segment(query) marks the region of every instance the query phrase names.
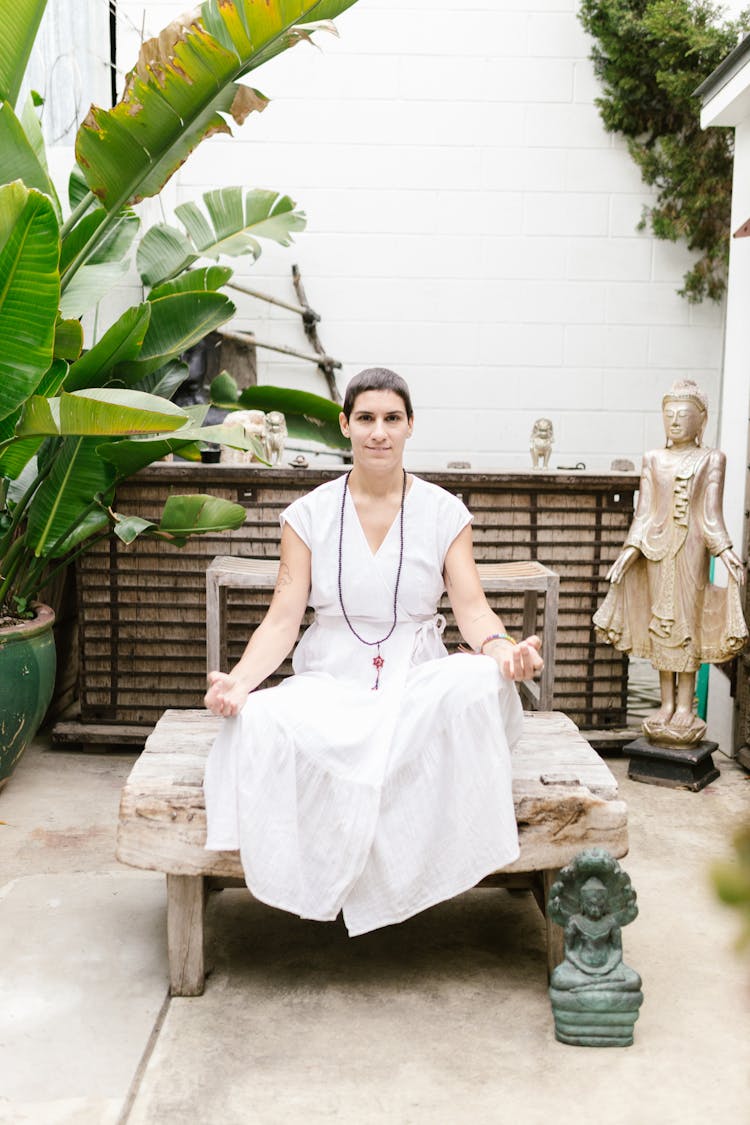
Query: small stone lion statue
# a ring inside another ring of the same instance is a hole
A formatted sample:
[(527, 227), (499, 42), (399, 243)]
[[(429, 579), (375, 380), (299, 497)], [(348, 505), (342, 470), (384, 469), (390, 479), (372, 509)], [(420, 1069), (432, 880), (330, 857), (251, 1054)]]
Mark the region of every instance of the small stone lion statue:
[[(253, 438), (259, 443), (259, 451), (266, 451), (266, 433), (267, 429), (265, 412), (257, 409), (235, 411), (228, 414), (223, 424), (226, 427), (241, 427), (244, 437)], [(258, 458), (252, 450), (244, 450), (232, 448), (224, 445), (221, 451), (221, 462), (231, 464), (245, 464), (258, 462)]]
[(530, 450), (533, 469), (546, 469), (549, 463), (554, 437), (554, 431), (552, 421), (547, 418), (539, 418), (534, 422), (530, 438)]
[(271, 465), (278, 465), (283, 455), (288, 432), (284, 414), (279, 411), (270, 411), (265, 417), (265, 443), (267, 458)]

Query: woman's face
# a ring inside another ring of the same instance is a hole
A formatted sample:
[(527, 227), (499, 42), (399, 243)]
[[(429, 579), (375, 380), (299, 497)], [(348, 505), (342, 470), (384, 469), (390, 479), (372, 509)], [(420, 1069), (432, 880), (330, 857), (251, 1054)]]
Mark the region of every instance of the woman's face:
[(390, 390), (371, 390), (357, 394), (349, 419), (341, 412), (340, 423), (342, 433), (350, 439), (355, 464), (379, 471), (401, 465), (405, 442), (412, 432), (414, 419), (408, 419), (404, 402), (400, 395)]
[(691, 402), (682, 400), (667, 400), (663, 407), (663, 417), (666, 439), (674, 445), (679, 445), (693, 443), (700, 433), (703, 422), (703, 415), (697, 405)]

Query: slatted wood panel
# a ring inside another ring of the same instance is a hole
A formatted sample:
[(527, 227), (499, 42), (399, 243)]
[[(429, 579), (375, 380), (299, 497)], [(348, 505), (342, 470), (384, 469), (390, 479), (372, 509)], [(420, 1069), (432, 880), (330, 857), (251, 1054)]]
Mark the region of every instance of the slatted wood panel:
[[(81, 558), (78, 578), (81, 649), (81, 716), (84, 723), (154, 724), (165, 708), (200, 706), (205, 682), (205, 570), (216, 554), (271, 558), (278, 556), (279, 512), (298, 495), (339, 474), (334, 470), (275, 470), (237, 466), (192, 466), (161, 464), (143, 471), (120, 489), (116, 508), (122, 513), (157, 518), (168, 493), (207, 492), (244, 503), (249, 515), (239, 531), (196, 539), (180, 550), (156, 541), (138, 541), (129, 547), (113, 541)], [(488, 562), (535, 558), (561, 575), (555, 705), (586, 729), (607, 729), (625, 724), (627, 676), (625, 659), (595, 638), (590, 618), (607, 591), (606, 571), (622, 544), (632, 516), (636, 474), (496, 473), (425, 472), (419, 475), (458, 494), (473, 511), (477, 558)], [(229, 592), (229, 660), (236, 659), (263, 610), (261, 599), (244, 592)], [(511, 631), (520, 630), (522, 606), (501, 595), (490, 598)], [(449, 649), (459, 641), (451, 621), (445, 635)]]
[[(537, 633), (541, 639), (545, 665), (536, 683), (526, 681), (520, 688), (524, 702), (534, 709), (551, 711), (554, 696), (555, 650), (559, 580), (556, 574), (537, 560), (499, 562), (480, 562), (477, 569), (485, 594), (506, 594), (514, 605), (523, 602), (523, 620), (520, 631), (525, 637)], [(227, 593), (241, 590), (246, 599), (250, 594), (263, 608), (270, 599), (277, 579), (279, 560), (218, 556), (209, 564), (206, 574), (206, 635), (207, 671), (231, 667), (227, 643)], [(544, 600), (540, 613), (540, 599)]]

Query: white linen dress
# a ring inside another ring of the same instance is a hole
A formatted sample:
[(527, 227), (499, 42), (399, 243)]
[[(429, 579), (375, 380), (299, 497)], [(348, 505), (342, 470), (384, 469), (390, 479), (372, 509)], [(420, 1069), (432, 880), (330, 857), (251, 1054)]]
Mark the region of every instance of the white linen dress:
[[(483, 876), (512, 862), (519, 853), (511, 785), (510, 748), (521, 733), (521, 704), (514, 684), (504, 679), (492, 658), (459, 653), (449, 657), (440, 637), (445, 620), (435, 610), (444, 589), (442, 571), (448, 547), (472, 517), (464, 505), (447, 491), (414, 476), (404, 504), (404, 552), (395, 631), (383, 645), (379, 689), (374, 691), (376, 649), (360, 643), (341, 616), (337, 587), (339, 528), (344, 478), (325, 483), (292, 504), (281, 515), (311, 549), (311, 604), (316, 615), (292, 657), (295, 674), (278, 686), (252, 693), (238, 716), (225, 721), (208, 758), (204, 782), (210, 850), (239, 850), (247, 885), (257, 899), (309, 919), (334, 920), (341, 911), (351, 937), (399, 921), (474, 886)], [(385, 636), (393, 620), (393, 595), (401, 545), (398, 514), (376, 554), (371, 551), (351, 499), (347, 493), (343, 541), (342, 591), (346, 611), (359, 634), (373, 641)]]

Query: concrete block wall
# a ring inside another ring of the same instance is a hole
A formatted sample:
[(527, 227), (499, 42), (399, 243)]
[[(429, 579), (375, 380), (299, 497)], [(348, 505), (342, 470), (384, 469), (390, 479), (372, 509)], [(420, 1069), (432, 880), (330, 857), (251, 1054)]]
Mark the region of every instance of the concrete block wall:
[[(319, 35), (320, 51), (301, 44), (252, 76), (272, 104), (229, 138), (211, 138), (192, 155), (150, 215), (220, 184), (271, 187), (289, 193), (308, 214), (308, 227), (292, 249), (266, 248), (255, 266), (239, 263), (238, 279), (293, 300), (290, 265), (299, 262), (310, 302), (322, 314), (321, 337), (328, 351), (342, 361), (341, 385), (362, 366), (393, 366), (411, 382), (418, 412), (410, 454), (413, 467), (442, 467), (450, 460), (466, 460), (479, 469), (528, 466), (528, 438), (535, 417), (550, 416), (556, 428), (552, 465), (584, 463), (591, 469), (607, 469), (614, 456), (639, 461), (643, 450), (662, 443), (659, 400), (677, 376), (696, 376), (708, 391), (713, 408), (707, 439), (716, 439), (724, 309), (709, 304), (693, 308), (675, 294), (690, 255), (635, 228), (649, 196), (621, 141), (604, 133), (594, 101), (598, 91), (588, 56), (591, 44), (577, 21), (575, 0), (469, 0), (459, 8), (452, 0), (362, 0), (337, 20), (341, 39)], [(135, 57), (138, 32), (155, 33), (187, 3), (119, 1), (119, 61), (126, 68)], [(298, 317), (239, 295), (237, 326), (255, 330), (260, 337), (307, 348)], [(263, 351), (261, 381), (325, 392), (325, 382), (313, 367)]]

